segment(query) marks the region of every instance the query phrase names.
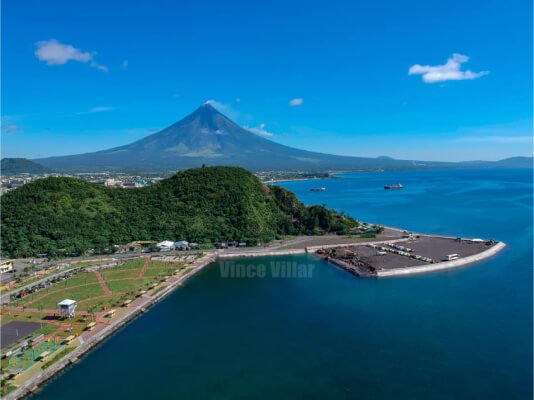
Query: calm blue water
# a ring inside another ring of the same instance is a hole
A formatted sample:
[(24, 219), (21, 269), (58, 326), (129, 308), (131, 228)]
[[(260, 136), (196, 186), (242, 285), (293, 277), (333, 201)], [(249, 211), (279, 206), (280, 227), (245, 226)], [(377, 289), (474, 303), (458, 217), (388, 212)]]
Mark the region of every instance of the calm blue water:
[[(362, 280), (309, 256), (288, 257), (284, 259), (314, 266), (312, 278), (276, 278), (234, 279), (222, 278), (218, 264), (210, 267), (49, 384), (36, 398), (43, 399), (142, 399), (146, 398), (225, 399), (333, 399), (532, 399), (532, 172), (524, 170), (468, 170), (349, 174), (338, 180), (285, 183), (306, 203), (321, 203), (348, 212), (359, 219), (426, 232), (500, 239), (509, 245), (503, 253), (486, 262), (454, 271), (411, 277), (382, 280)], [(383, 191), (382, 185), (400, 182), (407, 187), (401, 191)], [(245, 262), (268, 265), (274, 259), (262, 258)], [(309, 192), (310, 187), (326, 186), (327, 192)]]

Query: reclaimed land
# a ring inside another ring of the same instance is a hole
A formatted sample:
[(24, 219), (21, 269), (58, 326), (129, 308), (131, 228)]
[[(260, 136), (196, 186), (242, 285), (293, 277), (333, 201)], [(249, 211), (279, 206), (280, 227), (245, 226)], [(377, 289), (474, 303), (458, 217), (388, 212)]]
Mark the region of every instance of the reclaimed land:
[(308, 250), (349, 272), (361, 277), (391, 277), (434, 272), (463, 266), (477, 262), (493, 256), (502, 250), (506, 246), (503, 242), (491, 240), (472, 239), (427, 235), (415, 235), (411, 234), (405, 238), (387, 241), (363, 243), (355, 243), (351, 245), (331, 246), (317, 246)]

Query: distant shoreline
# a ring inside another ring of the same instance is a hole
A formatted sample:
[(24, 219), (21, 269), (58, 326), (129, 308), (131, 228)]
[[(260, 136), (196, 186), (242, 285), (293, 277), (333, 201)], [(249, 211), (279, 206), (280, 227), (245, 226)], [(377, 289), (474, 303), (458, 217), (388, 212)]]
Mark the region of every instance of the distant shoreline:
[(286, 182), (301, 181), (324, 180), (338, 179), (330, 176), (328, 177), (319, 177), (299, 178), (293, 178), (277, 179), (271, 180), (263, 181), (261, 182), (265, 184), (274, 183)]

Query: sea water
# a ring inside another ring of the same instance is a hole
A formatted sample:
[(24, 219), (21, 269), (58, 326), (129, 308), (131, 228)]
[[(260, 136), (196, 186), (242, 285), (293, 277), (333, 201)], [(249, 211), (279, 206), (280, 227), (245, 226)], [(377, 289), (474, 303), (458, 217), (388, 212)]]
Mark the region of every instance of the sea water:
[[(532, 170), (481, 170), (415, 171), (341, 174), (333, 180), (288, 182), (281, 185), (293, 191), (307, 204), (322, 204), (346, 212), (360, 220), (429, 233), (502, 240), (508, 245), (502, 253), (484, 262), (454, 270), (424, 275), (385, 279), (360, 279), (312, 256), (265, 257), (233, 260), (237, 268), (265, 272), (241, 276), (224, 273), (230, 269), (218, 263), (212, 265), (45, 386), (36, 398), (51, 399), (295, 399), (532, 399)], [(273, 268), (281, 261), (306, 274), (273, 275)], [(404, 190), (385, 191), (383, 185), (403, 183)], [(310, 192), (315, 186), (325, 186), (326, 192)]]

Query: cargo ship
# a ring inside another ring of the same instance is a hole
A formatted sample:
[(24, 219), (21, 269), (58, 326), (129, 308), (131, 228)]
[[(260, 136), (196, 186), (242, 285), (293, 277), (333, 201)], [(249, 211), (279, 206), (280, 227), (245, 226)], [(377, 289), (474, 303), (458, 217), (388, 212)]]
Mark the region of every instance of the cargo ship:
[(388, 190), (403, 189), (404, 187), (401, 183), (393, 185), (388, 185), (384, 186), (384, 189)]

